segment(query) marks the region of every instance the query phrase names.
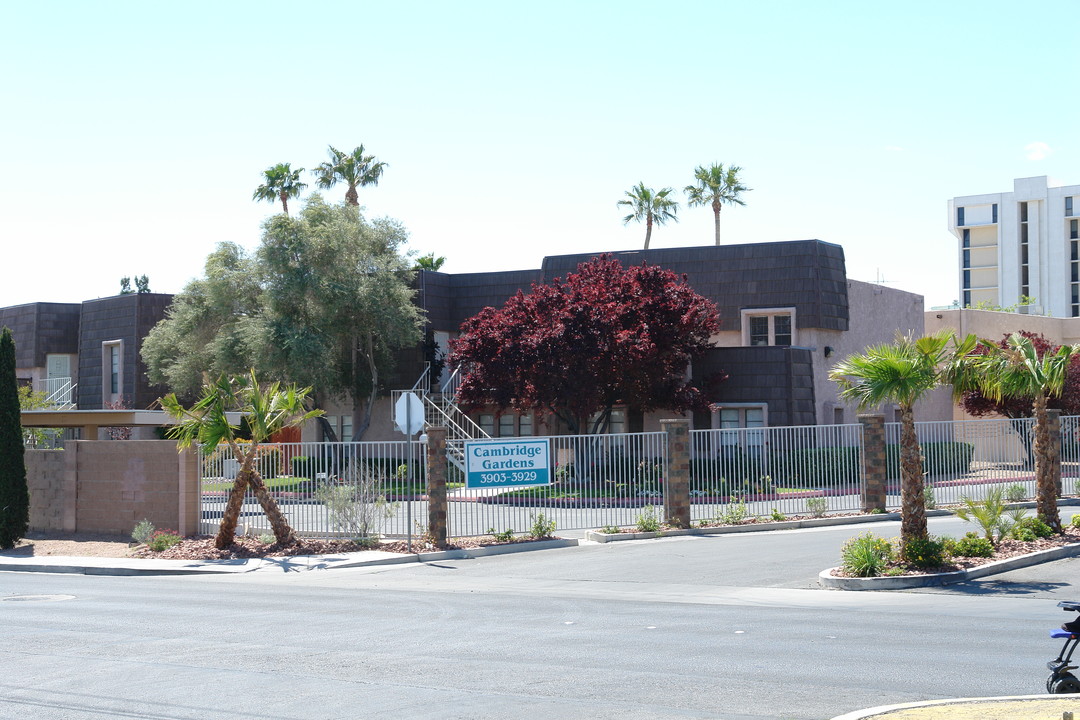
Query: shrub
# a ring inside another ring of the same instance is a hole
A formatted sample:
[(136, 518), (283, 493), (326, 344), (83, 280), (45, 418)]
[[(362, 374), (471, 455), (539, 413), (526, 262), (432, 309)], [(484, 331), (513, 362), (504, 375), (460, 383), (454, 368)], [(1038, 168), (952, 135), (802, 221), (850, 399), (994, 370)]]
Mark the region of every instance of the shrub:
[(902, 546), (901, 558), (905, 564), (917, 568), (924, 568), (937, 567), (943, 564), (945, 557), (945, 545), (942, 541), (931, 536), (926, 538), (911, 538)]
[(276, 542), (276, 537), (271, 533), (263, 533), (258, 536), (259, 542), (265, 545), (270, 545)]
[(1004, 517), (1005, 508), (1001, 488), (994, 488), (988, 494), (985, 500), (977, 501), (965, 496), (961, 497), (962, 506), (955, 511), (956, 516), (965, 521), (975, 523), (983, 530), (984, 536), (989, 542), (994, 543), (1007, 532), (1009, 524), (1008, 519)]
[(557, 525), (554, 520), (547, 520), (542, 512), (532, 517), (532, 525), (527, 537), (536, 540), (547, 539), (552, 537)]
[(354, 540), (378, 536), (381, 531), (382, 521), (393, 513), (394, 504), (387, 502), (384, 496), (375, 493), (372, 487), (373, 481), (366, 477), (359, 485), (324, 485), (316, 490), (314, 498), (325, 506), (331, 526), (337, 531), (345, 533)]
[(146, 544), (153, 535), (155, 530), (154, 525), (148, 520), (144, 519), (137, 524), (133, 530), (131, 536), (134, 541), (140, 544)]
[(786, 520), (786, 516), (776, 508), (773, 508), (770, 516), (773, 521), (780, 522)]
[(843, 545), (841, 552), (841, 568), (849, 574), (860, 577), (873, 577), (881, 574), (894, 556), (893, 546), (889, 541), (868, 532), (852, 538)]
[(749, 511), (743, 499), (740, 499), (736, 502), (730, 503), (724, 512), (718, 516), (717, 521), (723, 524), (738, 524), (749, 518)]
[(818, 518), (824, 517), (828, 510), (828, 499), (824, 497), (813, 497), (807, 499), (806, 502), (807, 509), (813, 517)]
[(618, 527), (613, 525), (605, 525), (598, 531), (605, 534), (618, 534), (623, 531)]
[(183, 539), (175, 531), (169, 530), (156, 530), (148, 540), (146, 544), (153, 552), (161, 552), (179, 543)]
[(661, 525), (660, 518), (654, 505), (646, 505), (636, 517), (636, 527), (639, 532), (659, 532)]
[(928, 482), (924, 485), (923, 493), (925, 510), (932, 510), (936, 509), (936, 498), (932, 483)]
[(493, 526), (487, 531), (497, 542), (511, 542), (514, 537), (514, 531), (508, 528), (501, 532), (497, 532)]
[(1027, 492), (1023, 485), (1017, 483), (1009, 485), (1005, 492), (1005, 496), (1008, 501), (1012, 503), (1015, 503), (1023, 501), (1027, 498)]
[(949, 553), (955, 556), (962, 557), (991, 557), (994, 551), (993, 546), (986, 538), (980, 536), (974, 532), (967, 532), (965, 536), (955, 541), (948, 549)]
[(1080, 513), (1072, 516), (1070, 522), (1070, 526), (1074, 528), (1080, 528)]
[(1018, 540), (1030, 542), (1040, 538), (1045, 538), (1053, 535), (1053, 529), (1041, 519), (1037, 517), (1023, 517), (1012, 524), (1008, 532), (1008, 537)]

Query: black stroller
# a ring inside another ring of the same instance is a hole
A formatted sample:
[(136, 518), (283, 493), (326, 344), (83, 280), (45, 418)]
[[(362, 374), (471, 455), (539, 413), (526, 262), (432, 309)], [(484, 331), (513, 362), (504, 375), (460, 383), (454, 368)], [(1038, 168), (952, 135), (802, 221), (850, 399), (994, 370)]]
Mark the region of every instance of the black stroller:
[[(1072, 621), (1064, 623), (1061, 628), (1050, 631), (1050, 637), (1065, 640), (1064, 644), (1056, 659), (1047, 663), (1047, 667), (1052, 671), (1046, 682), (1047, 691), (1052, 694), (1080, 693), (1080, 681), (1071, 671), (1079, 667), (1070, 664), (1072, 655), (1080, 641), (1080, 616)], [(1057, 604), (1067, 612), (1075, 612), (1080, 613), (1080, 602), (1061, 601)]]

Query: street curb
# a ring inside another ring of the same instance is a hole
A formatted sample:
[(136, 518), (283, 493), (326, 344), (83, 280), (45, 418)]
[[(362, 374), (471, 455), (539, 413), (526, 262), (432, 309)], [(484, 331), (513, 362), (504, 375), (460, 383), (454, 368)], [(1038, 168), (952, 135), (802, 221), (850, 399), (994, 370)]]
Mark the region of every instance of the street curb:
[[(627, 540), (639, 540), (666, 537), (696, 536), (756, 532), (763, 532), (891, 521), (898, 521), (902, 518), (899, 513), (882, 513), (850, 516), (811, 518), (799, 520), (774, 522), (762, 522), (725, 526), (702, 528), (674, 529), (654, 532), (606, 533), (594, 530), (585, 531), (586, 540), (599, 543), (606, 543)], [(927, 517), (947, 516), (952, 514), (948, 510), (927, 511)]]
[(969, 569), (944, 573), (911, 576), (858, 578), (834, 577), (830, 573), (837, 568), (824, 569), (819, 575), (819, 583), (826, 588), (857, 591), (866, 590), (893, 590), (952, 584), (1019, 569), (1046, 562), (1080, 555), (1080, 543), (1073, 543), (1065, 546), (1039, 551), (1026, 555), (1010, 558)]
[(466, 559), (579, 546), (580, 540), (558, 538), (550, 540), (516, 543), (473, 548), (398, 555), (384, 554), (377, 556), (370, 552), (351, 553), (335, 556), (305, 555), (247, 559), (191, 561), (187, 560), (120, 560), (124, 565), (103, 565), (70, 563), (73, 558), (64, 558), (64, 562), (50, 563), (24, 563), (0, 562), (0, 571), (116, 576), (211, 575), (240, 574), (279, 571), (286, 565), (290, 571), (305, 570), (325, 570)]
[[(992, 710), (994, 706), (1006, 703), (1043, 702), (1052, 703), (1066, 707), (1075, 707), (1077, 703), (1077, 695), (1055, 695), (1045, 694), (1037, 695), (942, 699), (880, 706), (854, 711), (832, 718), (832, 720), (867, 720), (899, 711), (927, 707), (957, 705), (986, 705)], [(1019, 718), (1027, 715), (1014, 715)]]

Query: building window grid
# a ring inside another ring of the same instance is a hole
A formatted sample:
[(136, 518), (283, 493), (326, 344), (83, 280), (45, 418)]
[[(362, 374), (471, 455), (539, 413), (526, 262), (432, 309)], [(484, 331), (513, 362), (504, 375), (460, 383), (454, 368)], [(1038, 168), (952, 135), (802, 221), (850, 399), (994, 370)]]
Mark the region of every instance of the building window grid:
[(748, 335), (747, 339), (750, 346), (776, 346), (787, 347), (792, 345), (794, 333), (791, 312), (776, 312), (769, 310), (768, 314), (754, 315), (746, 314), (745, 319), (745, 325)]
[(1022, 202), (1019, 204), (1020, 216), (1020, 231), (1021, 279), (1020, 295), (1025, 297), (1030, 295), (1029, 271), (1028, 262), (1028, 239), (1029, 235), (1028, 226), (1028, 202)]
[[(1080, 240), (1074, 239), (1070, 239), (1070, 246), (1071, 288), (1071, 300), (1070, 315), (1073, 317), (1080, 317)], [(1072, 238), (1077, 238), (1076, 234), (1072, 234)]]
[(1065, 217), (1073, 217), (1073, 196), (1069, 196), (1065, 198)]

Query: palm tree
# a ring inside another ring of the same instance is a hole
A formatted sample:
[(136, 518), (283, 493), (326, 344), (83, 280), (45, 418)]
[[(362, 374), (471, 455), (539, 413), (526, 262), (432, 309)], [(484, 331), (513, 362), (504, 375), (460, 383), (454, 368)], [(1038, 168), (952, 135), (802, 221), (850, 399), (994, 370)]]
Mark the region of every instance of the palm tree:
[(267, 169), (264, 173), (265, 182), (257, 188), (253, 194), (252, 199), (256, 201), (266, 201), (271, 202), (282, 201), (284, 215), (288, 215), (288, 199), (297, 198), (307, 185), (299, 180), (303, 167), (293, 171), (288, 163), (281, 163)]
[(694, 177), (697, 184), (685, 186), (684, 191), (688, 197), (688, 205), (692, 207), (710, 205), (714, 213), (715, 235), (715, 244), (720, 246), (720, 214), (723, 204), (734, 205), (745, 205), (739, 194), (753, 190), (742, 184), (738, 177), (741, 167), (731, 166), (725, 169), (721, 163), (715, 163), (708, 167), (698, 166), (695, 170)]
[(447, 259), (441, 256), (436, 257), (434, 252), (430, 253), (417, 257), (414, 262), (413, 270), (420, 270), (439, 271)]
[(853, 355), (836, 364), (829, 373), (830, 378), (839, 385), (841, 399), (855, 401), (862, 410), (891, 402), (900, 409), (901, 436), (900, 446), (902, 519), (901, 542), (905, 546), (910, 540), (927, 538), (921, 450), (915, 430), (913, 408), (915, 403), (938, 385), (941, 365), (949, 359), (948, 347), (953, 337), (947, 330), (935, 335), (916, 339), (898, 334), (894, 343), (867, 347), (863, 354)]
[(1035, 423), (1035, 466), (1037, 513), (1047, 524), (1061, 532), (1061, 523), (1056, 500), (1057, 492), (1057, 448), (1051, 440), (1047, 410), (1048, 398), (1061, 396), (1072, 355), (1080, 351), (1080, 346), (1063, 345), (1056, 351), (1040, 355), (1031, 337), (1014, 332), (1007, 340), (1004, 347), (987, 340), (977, 340), (971, 335), (966, 342), (967, 351), (948, 366), (945, 379), (953, 385), (954, 395), (958, 397), (967, 391), (977, 390), (995, 402), (1007, 398), (1031, 398)]
[[(179, 422), (166, 433), (169, 437), (178, 440), (178, 448), (187, 448), (197, 441), (204, 455), (211, 455), (222, 442), (226, 443), (240, 465), (215, 540), (215, 546), (222, 550), (233, 543), (246, 489), (250, 487), (268, 518), (278, 544), (285, 545), (293, 543), (295, 536), (286, 518), (267, 489), (255, 464), (260, 444), (280, 429), (301, 425), (305, 420), (323, 415), (321, 410), (306, 411), (304, 406), (311, 388), (298, 389), (294, 386), (282, 389), (278, 382), (261, 388), (253, 369), (248, 376), (238, 377), (221, 376), (216, 382), (205, 381), (200, 399), (189, 409), (182, 408), (174, 393), (159, 400), (165, 411)], [(227, 414), (236, 410), (245, 416), (252, 440), (242, 447), (238, 440), (239, 426), (231, 423)]]
[(330, 189), (340, 181), (347, 183), (346, 202), (351, 205), (358, 206), (358, 196), (356, 188), (371, 185), (377, 185), (383, 171), (388, 164), (376, 160), (374, 156), (364, 154), (365, 146), (361, 145), (347, 154), (329, 145), (330, 162), (323, 162), (313, 171), (317, 177), (317, 183), (320, 188)]
[(620, 200), (617, 204), (628, 206), (632, 212), (623, 219), (624, 225), (633, 220), (640, 221), (644, 220), (646, 224), (646, 233), (644, 249), (648, 249), (653, 225), (662, 225), (668, 220), (677, 221), (678, 203), (668, 197), (674, 191), (671, 187), (656, 191), (646, 187), (641, 182), (625, 193), (627, 199)]

